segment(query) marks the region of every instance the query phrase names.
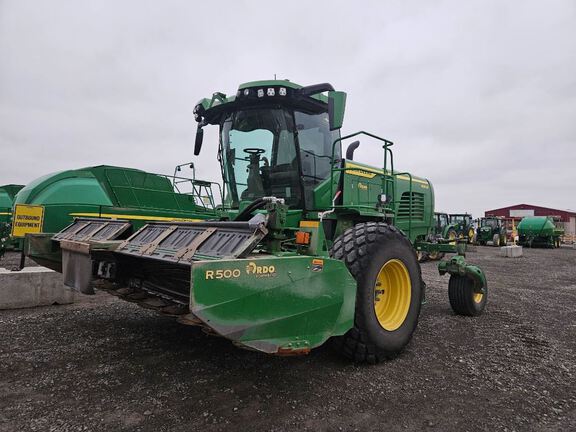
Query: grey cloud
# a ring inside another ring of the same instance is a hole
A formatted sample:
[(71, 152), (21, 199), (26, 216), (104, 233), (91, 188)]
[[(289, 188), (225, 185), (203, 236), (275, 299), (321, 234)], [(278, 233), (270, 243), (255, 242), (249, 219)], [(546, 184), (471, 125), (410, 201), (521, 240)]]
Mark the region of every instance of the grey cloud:
[[(195, 126), (191, 112), (196, 101), (218, 90), (231, 94), (241, 82), (277, 76), (305, 84), (328, 81), (349, 93), (345, 132), (367, 129), (395, 141), (396, 168), (430, 178), (436, 188), (437, 208), (448, 211), (468, 210), (478, 215), (486, 209), (522, 202), (576, 209), (574, 161), (576, 154), (576, 5), (570, 1), (500, 1), (342, 2), (297, 1), (279, 5), (263, 1), (197, 3), (186, 1), (50, 1), (11, 0), (0, 3), (0, 183), (26, 182), (47, 172), (102, 163), (131, 166), (158, 172), (170, 172), (176, 163), (191, 160)], [(205, 151), (196, 161), (199, 176), (213, 180), (220, 176), (215, 158), (216, 132), (207, 131)], [(358, 159), (375, 163), (375, 146), (364, 139), (357, 153)]]

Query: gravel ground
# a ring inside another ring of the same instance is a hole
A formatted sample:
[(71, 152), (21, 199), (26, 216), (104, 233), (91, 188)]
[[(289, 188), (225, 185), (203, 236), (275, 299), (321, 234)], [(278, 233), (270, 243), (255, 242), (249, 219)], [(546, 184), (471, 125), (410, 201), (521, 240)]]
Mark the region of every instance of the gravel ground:
[[(20, 264), (21, 256), (20, 252), (6, 252), (4, 256), (0, 257), (0, 268), (5, 268), (11, 270), (19, 266)], [(35, 262), (28, 258), (25, 258), (25, 266), (39, 266)]]
[(304, 430), (337, 430), (558, 431), (576, 430), (576, 250), (565, 248), (554, 250), (526, 250), (523, 259), (500, 258), (496, 248), (480, 247), (467, 257), (486, 271), (491, 292), (486, 313), (478, 319), (454, 316), (447, 300), (447, 277), (437, 276), (435, 263), (423, 263), (423, 274), (428, 286), (428, 303), (423, 309), (418, 330), (406, 351), (397, 359), (374, 366), (356, 366), (345, 361), (325, 346), (305, 357), (277, 358), (238, 349), (224, 339), (207, 336), (196, 328), (186, 326), (103, 293), (88, 297), (73, 305), (0, 312), (0, 431), (129, 431)]

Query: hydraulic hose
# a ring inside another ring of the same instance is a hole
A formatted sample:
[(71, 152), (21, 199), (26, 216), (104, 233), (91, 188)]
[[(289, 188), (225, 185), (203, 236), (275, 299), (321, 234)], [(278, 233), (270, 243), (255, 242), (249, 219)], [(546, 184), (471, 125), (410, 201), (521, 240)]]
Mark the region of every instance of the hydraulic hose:
[(234, 219), (234, 221), (246, 221), (250, 219), (252, 213), (256, 210), (263, 207), (267, 201), (263, 198), (258, 198), (253, 201), (237, 215)]

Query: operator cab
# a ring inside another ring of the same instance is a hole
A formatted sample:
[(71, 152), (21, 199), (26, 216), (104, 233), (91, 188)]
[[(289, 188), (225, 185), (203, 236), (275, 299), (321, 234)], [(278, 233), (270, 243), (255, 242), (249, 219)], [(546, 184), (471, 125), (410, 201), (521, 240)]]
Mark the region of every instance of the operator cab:
[(340, 136), (340, 129), (344, 115), (345, 93), (335, 91), (329, 83), (302, 87), (291, 82), (274, 80), (254, 82), (241, 85), (236, 95), (231, 97), (216, 92), (211, 99), (202, 99), (193, 112), (199, 124), (195, 153), (199, 153), (202, 143), (202, 127), (209, 124), (218, 125), (220, 131), (219, 156), (225, 188), (224, 208), (241, 209), (260, 198), (273, 196), (284, 200), (288, 208), (314, 210), (314, 189), (330, 177), (333, 161), (341, 161), (341, 147), (338, 142), (333, 153), (333, 144)]
[(495, 228), (499, 228), (503, 225), (501, 219), (497, 218), (482, 218), (480, 222), (480, 227), (488, 227), (493, 229)]
[(436, 226), (438, 230), (442, 230), (443, 228), (449, 224), (449, 218), (448, 214), (444, 213), (435, 213), (436, 219)]
[(472, 216), (468, 214), (451, 214), (450, 217), (450, 222), (454, 224), (459, 224), (468, 225), (470, 224), (472, 220)]
[[(269, 196), (282, 197), (290, 208), (310, 208), (313, 188), (329, 177), (331, 168), (332, 144), (339, 134), (335, 131), (330, 131), (327, 112), (312, 113), (277, 106), (268, 108), (256, 107), (248, 107), (227, 113), (220, 126), (221, 159), (224, 179), (228, 187), (228, 205), (236, 209), (242, 201), (253, 201), (258, 198)], [(338, 150), (334, 157), (340, 158)]]

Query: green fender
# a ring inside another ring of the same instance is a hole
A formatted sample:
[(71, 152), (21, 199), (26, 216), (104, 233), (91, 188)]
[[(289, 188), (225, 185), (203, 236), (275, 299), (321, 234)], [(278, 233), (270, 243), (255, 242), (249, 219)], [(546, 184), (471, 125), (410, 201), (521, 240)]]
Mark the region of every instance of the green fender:
[(474, 292), (485, 294), (487, 282), (484, 272), (477, 266), (467, 264), (463, 255), (456, 255), (447, 261), (441, 261), (438, 265), (438, 269), (441, 276), (447, 273), (453, 276), (463, 276), (472, 280), (474, 284)]

